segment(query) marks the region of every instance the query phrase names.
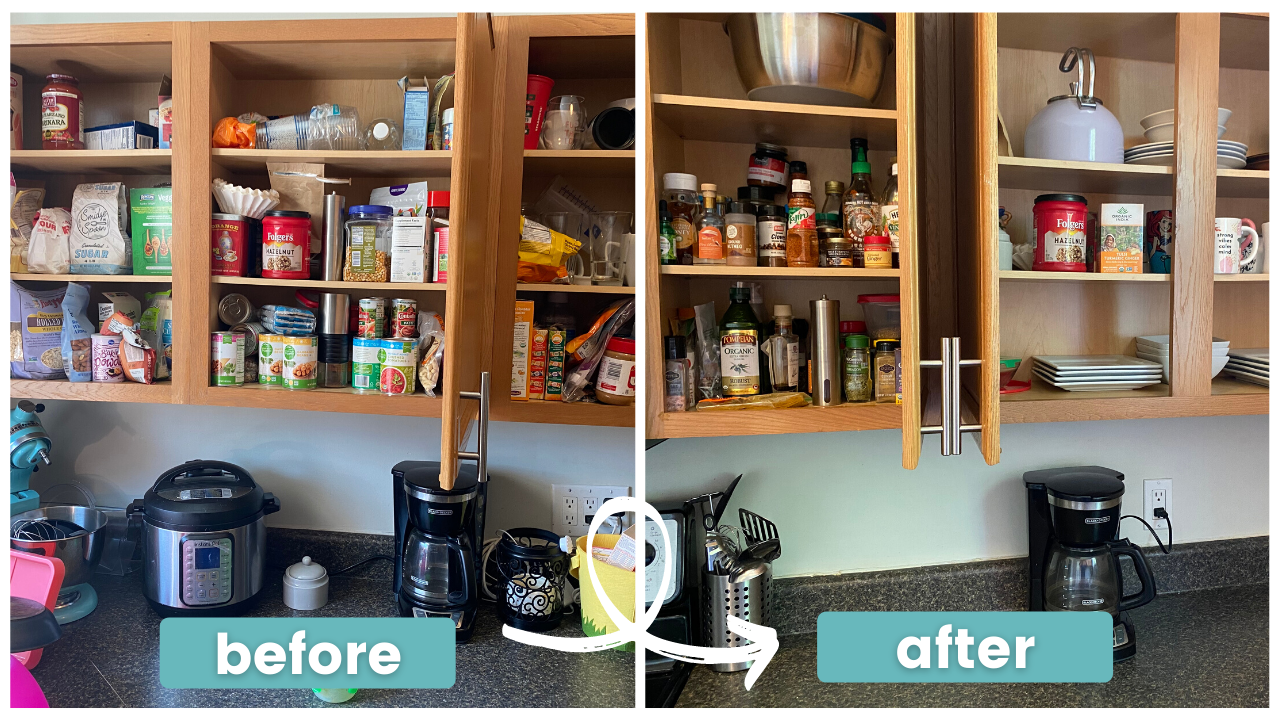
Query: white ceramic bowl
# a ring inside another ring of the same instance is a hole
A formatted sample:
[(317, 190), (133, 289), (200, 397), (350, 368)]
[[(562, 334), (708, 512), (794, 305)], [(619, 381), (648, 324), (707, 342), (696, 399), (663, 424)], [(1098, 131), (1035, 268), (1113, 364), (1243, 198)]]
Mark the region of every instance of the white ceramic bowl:
[[(1174, 133), (1175, 123), (1170, 122), (1154, 126), (1146, 130), (1144, 134), (1147, 140), (1153, 142), (1159, 142), (1172, 141), (1174, 138)], [(1217, 137), (1220, 139), (1225, 133), (1225, 126), (1219, 124)]]
[[(1148, 352), (1168, 352), (1170, 345), (1170, 335), (1165, 334), (1161, 335), (1139, 336), (1134, 339), (1141, 350), (1143, 345), (1153, 346), (1159, 350), (1148, 350)], [(1229, 340), (1213, 337), (1211, 340), (1214, 353), (1216, 354), (1228, 352), (1230, 344)]]
[[(1170, 382), (1169, 367), (1169, 359), (1167, 355), (1163, 356), (1149, 354), (1139, 350), (1136, 354), (1138, 358), (1162, 364), (1164, 382)], [(1211, 359), (1211, 378), (1217, 377), (1226, 366), (1229, 359), (1226, 355), (1214, 355)]]
[[(1158, 112), (1147, 116), (1140, 121), (1142, 128), (1146, 131), (1158, 125), (1167, 124), (1172, 124), (1175, 120), (1175, 111), (1171, 109), (1164, 111)], [(1218, 108), (1218, 125), (1224, 127), (1229, 119), (1232, 115), (1232, 111), (1225, 108)]]

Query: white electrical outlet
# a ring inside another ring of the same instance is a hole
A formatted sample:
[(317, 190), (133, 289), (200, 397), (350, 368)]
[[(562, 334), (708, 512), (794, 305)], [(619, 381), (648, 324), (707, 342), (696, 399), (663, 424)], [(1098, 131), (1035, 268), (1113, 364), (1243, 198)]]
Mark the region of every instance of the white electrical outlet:
[(576, 536), (586, 535), (591, 522), (601, 506), (610, 498), (630, 496), (630, 487), (624, 486), (553, 485), (553, 513), (552, 532), (559, 536), (569, 535)]
[(1173, 513), (1172, 502), (1172, 479), (1144, 479), (1144, 500), (1143, 517), (1154, 528), (1158, 530), (1167, 530), (1168, 524), (1164, 519), (1158, 518), (1153, 514), (1156, 508), (1164, 508), (1165, 512), (1171, 517)]

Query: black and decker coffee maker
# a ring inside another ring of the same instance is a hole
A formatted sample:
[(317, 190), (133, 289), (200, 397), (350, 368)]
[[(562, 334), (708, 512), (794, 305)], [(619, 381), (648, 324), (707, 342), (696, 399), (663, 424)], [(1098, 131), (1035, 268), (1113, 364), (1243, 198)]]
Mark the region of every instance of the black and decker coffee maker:
[(395, 543), (395, 562), (393, 585), (401, 617), (449, 617), (457, 627), (457, 642), (466, 642), (473, 632), (478, 604), (479, 547), (483, 537), (487, 482), (480, 482), (476, 465), (462, 465), (452, 488), (444, 491), (440, 483), (440, 462), (404, 461), (392, 468), (393, 484)]
[[(1097, 465), (1027, 472), (1024, 476), (1028, 500), (1029, 558), (1029, 609), (1055, 611), (1107, 611), (1113, 617), (1113, 659), (1118, 662), (1132, 657), (1136, 652), (1136, 638), (1132, 622), (1127, 611), (1151, 602), (1156, 597), (1156, 587), (1141, 550), (1126, 539), (1117, 539), (1121, 513), (1121, 499), (1124, 492), (1123, 474)], [(1121, 556), (1130, 557), (1142, 587), (1135, 594), (1125, 595), (1119, 561)]]

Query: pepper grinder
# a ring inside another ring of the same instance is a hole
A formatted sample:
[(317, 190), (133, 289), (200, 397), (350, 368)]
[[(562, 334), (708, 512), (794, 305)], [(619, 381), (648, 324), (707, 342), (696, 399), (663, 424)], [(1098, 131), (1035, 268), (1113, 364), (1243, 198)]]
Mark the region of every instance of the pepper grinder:
[(828, 299), (824, 293), (819, 300), (810, 300), (810, 387), (812, 402), (815, 406), (832, 406), (842, 404), (841, 356), (839, 326), (839, 301)]
[[(348, 336), (350, 311), (350, 296), (342, 293), (322, 293), (320, 297), (319, 320), (319, 364), (318, 383), (321, 387), (332, 388), (348, 387), (350, 380), (350, 340)], [(321, 280), (332, 281), (341, 280), (345, 250), (344, 233), (345, 197), (332, 193), (324, 196), (320, 269)]]

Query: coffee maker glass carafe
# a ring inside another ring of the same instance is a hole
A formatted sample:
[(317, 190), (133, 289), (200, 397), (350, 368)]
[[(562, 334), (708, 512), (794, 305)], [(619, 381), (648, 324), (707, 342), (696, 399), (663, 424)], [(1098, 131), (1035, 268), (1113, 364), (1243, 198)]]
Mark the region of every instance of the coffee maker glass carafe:
[(1073, 548), (1056, 543), (1050, 552), (1045, 572), (1045, 604), (1047, 610), (1072, 611), (1104, 610), (1114, 615), (1118, 614), (1119, 590), (1116, 583), (1117, 569), (1113, 555), (1108, 547)]
[(475, 585), (475, 563), (472, 552), (465, 542), (452, 538), (427, 535), (415, 528), (410, 531), (406, 542), (402, 581), (402, 587), (421, 602), (445, 605), (463, 605), (471, 601)]

